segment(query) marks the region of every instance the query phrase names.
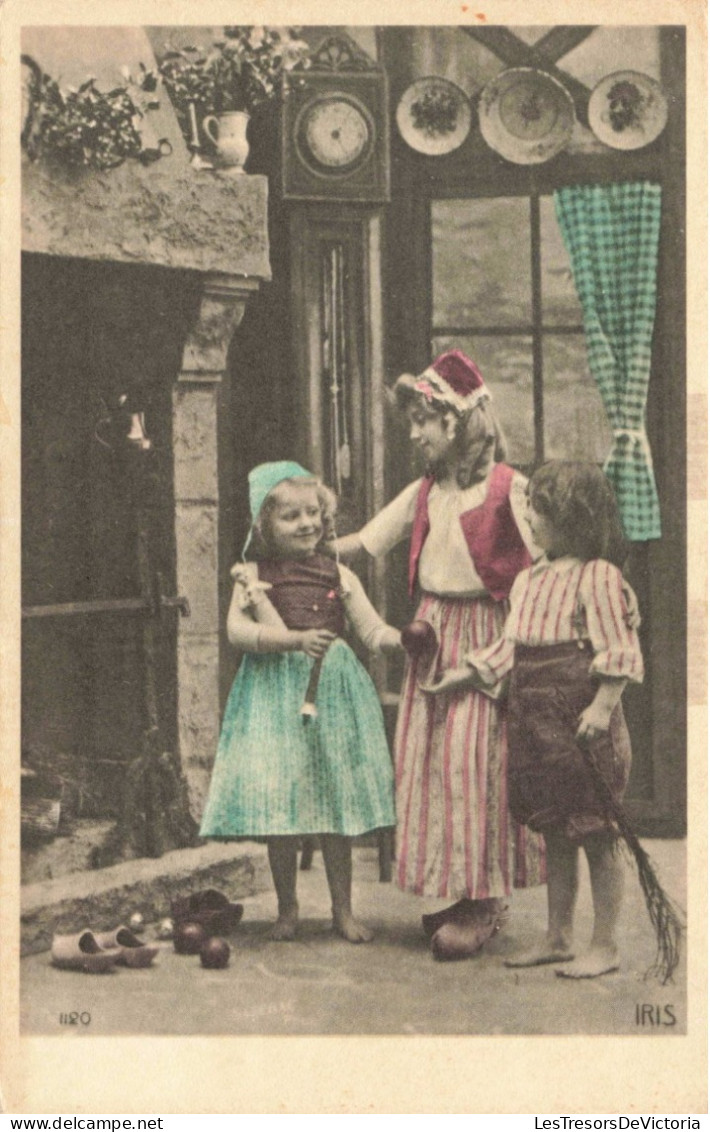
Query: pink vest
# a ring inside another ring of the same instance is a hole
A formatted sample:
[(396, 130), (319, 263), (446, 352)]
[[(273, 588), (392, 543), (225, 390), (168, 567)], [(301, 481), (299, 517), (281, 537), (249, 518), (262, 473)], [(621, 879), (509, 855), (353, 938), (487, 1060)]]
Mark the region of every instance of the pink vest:
[[(514, 518), (510, 501), (510, 489), (514, 473), (513, 469), (503, 464), (496, 464), (491, 474), (486, 498), (481, 505), (460, 515), (460, 522), (475, 570), (491, 597), (498, 601), (507, 598), (515, 578), (520, 571), (531, 564), (532, 559), (523, 541)], [(434, 481), (433, 477), (426, 477), (422, 482), (417, 498), (410, 545), (409, 566), (409, 593), (413, 595), (417, 577), (418, 564), (423, 546), (430, 529), (427, 500)]]

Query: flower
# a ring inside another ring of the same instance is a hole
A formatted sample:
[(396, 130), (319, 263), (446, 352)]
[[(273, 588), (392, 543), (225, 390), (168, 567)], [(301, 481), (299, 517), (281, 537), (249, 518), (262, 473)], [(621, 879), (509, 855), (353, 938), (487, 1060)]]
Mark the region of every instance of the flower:
[(215, 106), (215, 77), (207, 62), (207, 56), (200, 53), (196, 47), (187, 46), (177, 51), (169, 51), (162, 60), (159, 70), (178, 115), (182, 119), (183, 114), (187, 120), (189, 103), (193, 103), (206, 114), (214, 112)]
[(612, 127), (616, 132), (620, 132), (630, 127), (637, 127), (642, 119), (642, 113), (645, 107), (645, 100), (643, 94), (634, 83), (627, 81), (619, 81), (612, 86), (607, 95), (609, 106), (608, 117)]
[(189, 104), (193, 103), (203, 116), (241, 110), (248, 112), (274, 96), (281, 73), (302, 62), (307, 64), (308, 44), (298, 38), (298, 28), (281, 29), (259, 26), (234, 26), (224, 28), (225, 38), (203, 51), (191, 46), (170, 51), (164, 56), (159, 69), (184, 129), (189, 137)]
[(426, 398), (427, 402), (431, 403), (434, 396), (434, 391), (430, 383), (424, 380), (420, 380), (414, 383), (414, 389)]
[(241, 72), (250, 109), (273, 96), (283, 70), (290, 70), (298, 63), (308, 64), (309, 45), (299, 37), (299, 28), (275, 28), (263, 26), (231, 26), (224, 29), (228, 41), (224, 50), (231, 49), (238, 57), (241, 64)]
[(97, 89), (94, 77), (90, 77), (77, 88), (62, 90), (57, 82), (35, 66), (36, 71), (31, 90), (31, 106), (27, 125), (22, 139), (29, 157), (34, 160), (42, 156), (56, 159), (69, 166), (85, 166), (101, 170), (115, 167), (128, 158), (142, 158), (141, 121), (144, 115), (144, 107), (136, 103), (125, 86), (106, 92)]
[[(255, 49), (260, 48), (263, 44), (266, 38), (266, 28), (256, 26), (251, 28), (248, 37), (249, 46)], [(235, 31), (239, 32), (241, 29), (237, 28), (233, 29), (229, 28), (229, 32)]]
[(421, 97), (411, 104), (411, 115), (415, 127), (430, 136), (434, 137), (453, 131), (456, 127), (458, 115), (458, 101), (451, 92), (441, 87), (432, 87), (424, 92)]

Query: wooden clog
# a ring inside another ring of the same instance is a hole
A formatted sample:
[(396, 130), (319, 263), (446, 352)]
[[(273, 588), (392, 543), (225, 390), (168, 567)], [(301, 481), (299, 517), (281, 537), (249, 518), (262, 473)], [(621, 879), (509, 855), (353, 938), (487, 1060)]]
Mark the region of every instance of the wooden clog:
[(115, 949), (119, 952), (115, 963), (132, 968), (142, 968), (150, 966), (159, 951), (158, 947), (144, 944), (126, 925), (121, 925), (109, 932), (95, 933), (95, 938), (100, 947), (109, 950)]
[(502, 913), (494, 913), (486, 918), (473, 918), (454, 920), (443, 924), (434, 934), (431, 941), (432, 953), (437, 960), (446, 961), (464, 959), (476, 955), (491, 938), (501, 929)]
[(217, 935), (231, 931), (237, 926), (243, 915), (243, 905), (239, 903), (231, 903), (226, 895), (214, 889), (207, 889), (173, 900), (171, 904), (171, 916), (175, 925), (188, 921), (201, 924), (209, 935)]
[(491, 917), (504, 911), (499, 900), (495, 898), (486, 898), (478, 900), (463, 898), (454, 904), (438, 912), (422, 915), (422, 925), (426, 936), (431, 939), (436, 932), (446, 923), (455, 923), (459, 924), (474, 921), (488, 923)]
[(54, 935), (52, 942), (51, 959), (54, 966), (63, 969), (76, 970), (88, 973), (105, 973), (113, 969), (120, 956), (120, 948), (103, 948), (95, 935), (89, 929), (72, 935)]

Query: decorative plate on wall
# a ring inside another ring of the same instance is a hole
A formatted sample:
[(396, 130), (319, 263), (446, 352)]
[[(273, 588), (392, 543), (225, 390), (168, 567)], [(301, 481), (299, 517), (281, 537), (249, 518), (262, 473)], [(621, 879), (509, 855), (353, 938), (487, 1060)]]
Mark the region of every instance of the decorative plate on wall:
[(668, 105), (660, 86), (655, 80), (644, 74), (632, 71), (620, 71), (607, 76), (598, 83), (590, 97), (588, 113), (590, 126), (597, 138), (609, 147), (624, 150), (632, 150), (644, 147), (654, 141), (664, 129), (668, 114)]
[(431, 156), (445, 155), (460, 147), (468, 135), (471, 127), (471, 109), (467, 95), (460, 87), (448, 80), (437, 76), (427, 76), (417, 80), (405, 91), (397, 107), (396, 120), (399, 131), (405, 142), (417, 152)]
[(562, 83), (546, 73), (535, 69), (522, 67), (505, 70), (488, 82), (481, 92), (478, 107), (481, 132), (488, 145), (506, 159), (517, 164), (534, 164), (546, 162), (561, 151), (569, 142), (574, 127), (574, 106), (571, 96)]

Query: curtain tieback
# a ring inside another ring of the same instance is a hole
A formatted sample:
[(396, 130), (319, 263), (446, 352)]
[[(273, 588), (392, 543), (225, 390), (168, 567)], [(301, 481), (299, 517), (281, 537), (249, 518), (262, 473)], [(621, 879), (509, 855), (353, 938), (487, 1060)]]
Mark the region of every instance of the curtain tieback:
[(615, 440), (626, 437), (639, 445), (650, 467), (652, 467), (652, 455), (647, 435), (644, 428), (635, 429), (631, 428), (615, 428), (613, 431), (613, 436)]

